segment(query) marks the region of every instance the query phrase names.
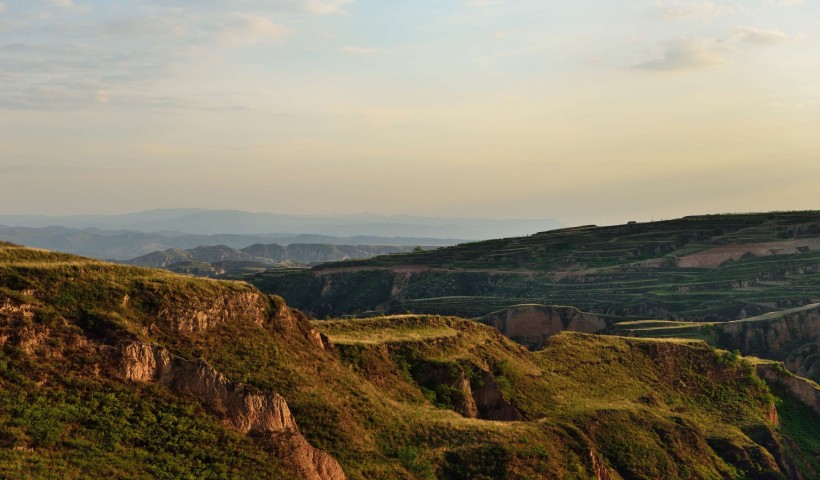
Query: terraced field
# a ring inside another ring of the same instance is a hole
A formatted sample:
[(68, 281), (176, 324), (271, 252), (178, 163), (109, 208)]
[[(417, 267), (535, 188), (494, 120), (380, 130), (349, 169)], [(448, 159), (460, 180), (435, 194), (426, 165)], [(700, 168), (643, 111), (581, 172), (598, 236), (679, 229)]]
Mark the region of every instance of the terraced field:
[(820, 302), (820, 212), (788, 212), (780, 213), (698, 216), (660, 222), (638, 223), (606, 227), (588, 226), (538, 233), (531, 236), (472, 243), (425, 252), (383, 256), (367, 260), (331, 263), (312, 268), (266, 272), (248, 277), (249, 281), (265, 292), (280, 294), (290, 303), (319, 317), (413, 312), (477, 317), (517, 304), (569, 305), (597, 314), (611, 323), (630, 320), (656, 319), (710, 322), (734, 320)]

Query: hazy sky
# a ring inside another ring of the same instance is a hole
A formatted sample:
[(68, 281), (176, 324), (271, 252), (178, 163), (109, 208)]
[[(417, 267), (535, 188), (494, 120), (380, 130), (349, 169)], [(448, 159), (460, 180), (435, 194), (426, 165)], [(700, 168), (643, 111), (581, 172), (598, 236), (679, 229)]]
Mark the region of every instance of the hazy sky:
[(116, 213), (167, 207), (225, 208), (284, 213), (399, 213), (485, 217), (555, 217), (568, 224), (607, 223), (714, 212), (820, 208), (820, 0), (699, 1), (679, 0), (459, 0), (0, 0), (0, 213)]

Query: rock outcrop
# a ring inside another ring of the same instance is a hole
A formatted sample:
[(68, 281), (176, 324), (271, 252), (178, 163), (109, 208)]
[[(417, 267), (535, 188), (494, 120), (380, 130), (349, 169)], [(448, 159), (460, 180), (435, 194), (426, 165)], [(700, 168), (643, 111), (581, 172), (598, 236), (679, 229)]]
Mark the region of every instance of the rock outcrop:
[(448, 398), (437, 398), (437, 403), (447, 403), (456, 411), (469, 418), (478, 418), (478, 410), (471, 391), (470, 381), (465, 374), (463, 367), (456, 363), (422, 362), (414, 366), (413, 378), (418, 385), (431, 391), (440, 397), (446, 394)]
[(763, 363), (756, 366), (758, 375), (763, 378), (768, 382), (779, 386), (783, 388), (790, 394), (811, 408), (820, 416), (820, 386), (816, 383), (810, 380), (797, 376), (786, 370), (781, 364), (775, 363)]
[(494, 376), (489, 372), (479, 369), (480, 379), (472, 379), (471, 383), (471, 390), (472, 397), (478, 411), (478, 418), (502, 421), (519, 421), (524, 419), (520, 412), (506, 399), (501, 389)]
[(783, 359), (795, 350), (808, 343), (817, 342), (820, 338), (820, 305), (812, 305), (787, 312), (775, 314), (770, 320), (765, 316), (744, 320), (724, 323), (716, 326), (718, 333), (718, 345), (725, 348), (738, 349), (745, 355), (753, 355), (773, 359)]
[(550, 306), (533, 304), (529, 305), (517, 305), (474, 319), (480, 322), (496, 328), (509, 338), (534, 350), (538, 349), (543, 346), (545, 340), (551, 336), (565, 330), (586, 333), (595, 333), (607, 327), (605, 321), (596, 315), (586, 313), (572, 307)]
[(413, 378), (417, 384), (439, 395), (447, 395), (446, 399), (437, 398), (438, 402), (448, 404), (454, 410), (469, 418), (500, 421), (517, 421), (525, 419), (520, 412), (506, 399), (494, 376), (489, 372), (471, 363), (461, 364), (453, 362), (421, 362), (413, 367)]
[(784, 362), (785, 367), (790, 371), (799, 376), (810, 379), (816, 382), (820, 382), (820, 342), (815, 342), (806, 344), (791, 352)]
[(223, 418), (229, 427), (240, 432), (264, 438), (268, 441), (285, 465), (306, 480), (341, 480), (346, 478), (337, 462), (328, 454), (311, 446), (301, 434), (284, 398), (276, 393), (265, 393), (255, 388), (230, 381), (203, 360), (187, 360), (174, 356), (164, 347), (137, 342), (128, 342), (114, 350), (116, 374), (126, 380), (140, 382), (155, 382), (164, 385), (176, 394), (193, 396), (208, 409)]
[(243, 292), (219, 291), (209, 295), (200, 295), (182, 299), (170, 299), (162, 303), (156, 314), (158, 321), (175, 331), (193, 333), (202, 333), (215, 326), (228, 321), (236, 322), (246, 320), (261, 326), (269, 317), (268, 313), (270, 304), (265, 295), (249, 289)]

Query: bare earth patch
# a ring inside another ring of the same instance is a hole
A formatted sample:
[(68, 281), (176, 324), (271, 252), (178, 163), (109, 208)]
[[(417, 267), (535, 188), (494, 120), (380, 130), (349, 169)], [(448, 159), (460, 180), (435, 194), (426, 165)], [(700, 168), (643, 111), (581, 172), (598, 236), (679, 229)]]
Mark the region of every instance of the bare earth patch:
[(729, 260), (737, 261), (747, 254), (757, 257), (794, 254), (810, 251), (820, 250), (820, 239), (815, 238), (773, 242), (724, 245), (680, 257), (677, 261), (677, 266), (683, 268), (716, 267)]

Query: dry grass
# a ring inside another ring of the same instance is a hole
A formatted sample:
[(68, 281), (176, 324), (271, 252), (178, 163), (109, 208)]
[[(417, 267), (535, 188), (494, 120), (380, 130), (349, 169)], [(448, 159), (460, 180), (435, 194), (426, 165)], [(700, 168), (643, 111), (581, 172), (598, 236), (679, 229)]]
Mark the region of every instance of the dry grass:
[(445, 320), (439, 317), (399, 316), (373, 318), (371, 319), (361, 319), (326, 321), (312, 321), (313, 326), (329, 337), (333, 344), (364, 344), (371, 345), (389, 343), (417, 342), (439, 338), (449, 338), (457, 336), (459, 332), (447, 324)]

